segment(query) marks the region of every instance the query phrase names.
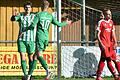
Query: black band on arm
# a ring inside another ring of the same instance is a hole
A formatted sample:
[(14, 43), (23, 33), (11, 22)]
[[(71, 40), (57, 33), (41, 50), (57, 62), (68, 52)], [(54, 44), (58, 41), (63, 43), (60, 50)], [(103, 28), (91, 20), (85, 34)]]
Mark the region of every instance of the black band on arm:
[(15, 21), (15, 16), (14, 15), (11, 17), (11, 21)]

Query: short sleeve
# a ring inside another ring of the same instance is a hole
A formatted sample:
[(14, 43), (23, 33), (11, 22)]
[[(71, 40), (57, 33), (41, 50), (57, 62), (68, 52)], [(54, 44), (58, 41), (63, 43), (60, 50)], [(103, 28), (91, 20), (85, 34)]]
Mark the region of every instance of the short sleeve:
[(96, 30), (100, 32), (101, 32), (102, 26), (102, 21), (104, 20), (100, 20), (98, 23), (98, 26)]
[(16, 16), (15, 17), (15, 21), (20, 21), (21, 13), (20, 13)]

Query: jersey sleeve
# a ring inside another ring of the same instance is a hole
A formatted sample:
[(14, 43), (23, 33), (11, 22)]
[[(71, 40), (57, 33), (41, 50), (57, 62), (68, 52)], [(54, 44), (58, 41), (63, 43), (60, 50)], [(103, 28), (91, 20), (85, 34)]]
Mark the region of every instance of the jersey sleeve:
[(98, 26), (96, 30), (100, 32), (101, 32), (102, 28), (102, 23), (101, 25), (102, 21), (101, 19), (98, 23)]
[(67, 25), (67, 22), (65, 22), (59, 23), (52, 15), (52, 23), (58, 26), (58, 27), (62, 27)]
[(17, 14), (19, 15), (15, 16), (15, 21), (20, 21), (21, 14)]
[(39, 20), (39, 14), (37, 13), (34, 18), (31, 24), (28, 28), (27, 30), (29, 30), (34, 29), (34, 28), (37, 24)]

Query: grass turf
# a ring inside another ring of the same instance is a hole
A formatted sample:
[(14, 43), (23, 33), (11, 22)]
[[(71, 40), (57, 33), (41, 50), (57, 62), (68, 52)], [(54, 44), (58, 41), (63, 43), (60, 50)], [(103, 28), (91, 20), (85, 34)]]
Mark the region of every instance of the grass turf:
[[(13, 77), (9, 76), (0, 76), (0, 80), (22, 80), (22, 77), (20, 76), (16, 77), (18, 76), (11, 76)], [(95, 80), (95, 78), (65, 78), (61, 77), (60, 80)], [(44, 76), (40, 77), (41, 76), (33, 76), (34, 80), (44, 80)], [(105, 80), (114, 80), (113, 77), (104, 77), (106, 78), (102, 78)], [(50, 80), (59, 80), (56, 78), (52, 79)]]

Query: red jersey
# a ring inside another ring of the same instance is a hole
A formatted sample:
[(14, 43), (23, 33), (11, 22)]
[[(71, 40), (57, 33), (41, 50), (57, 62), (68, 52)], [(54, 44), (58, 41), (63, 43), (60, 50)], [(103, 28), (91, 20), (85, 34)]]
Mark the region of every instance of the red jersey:
[(115, 30), (114, 25), (112, 20), (107, 20), (109, 21), (105, 20), (100, 20), (98, 24), (98, 26), (97, 30), (100, 31), (100, 37), (99, 35), (101, 42), (102, 42), (104, 46), (109, 47), (111, 46), (111, 42), (113, 41), (112, 31)]

